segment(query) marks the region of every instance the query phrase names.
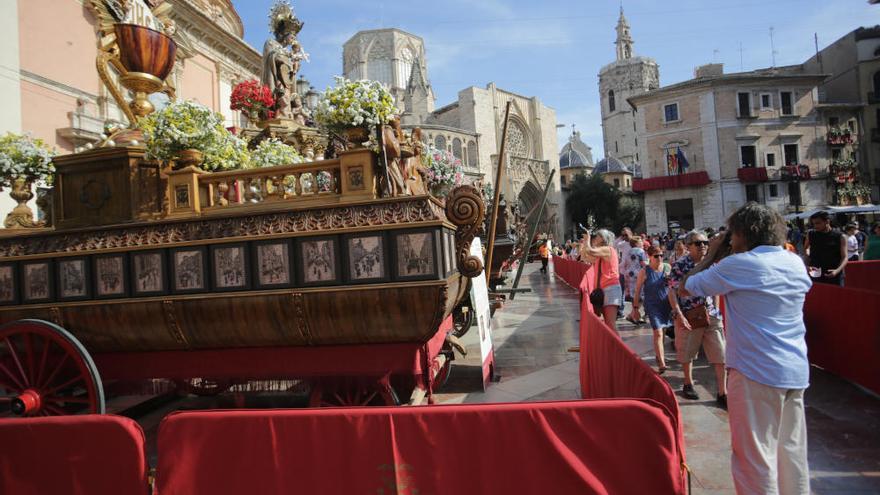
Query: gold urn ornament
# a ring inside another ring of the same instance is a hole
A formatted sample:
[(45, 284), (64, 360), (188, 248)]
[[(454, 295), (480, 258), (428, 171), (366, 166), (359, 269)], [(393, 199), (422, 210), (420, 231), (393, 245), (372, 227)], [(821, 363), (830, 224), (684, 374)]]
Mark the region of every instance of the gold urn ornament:
[[(89, 6), (98, 20), (98, 27), (100, 36), (99, 51), (96, 64), (100, 78), (128, 119), (130, 128), (135, 127), (139, 118), (149, 115), (155, 108), (148, 98), (152, 93), (164, 92), (171, 99), (175, 98), (175, 88), (166, 80), (173, 69), (177, 46), (171, 35), (174, 31), (174, 22), (167, 16), (172, 6), (166, 2), (153, 9), (142, 0), (89, 0)], [(105, 139), (104, 145), (129, 144), (138, 138), (129, 132), (121, 131)], [(119, 84), (134, 94), (134, 100), (127, 102), (122, 90), (113, 80), (111, 71), (118, 73)]]

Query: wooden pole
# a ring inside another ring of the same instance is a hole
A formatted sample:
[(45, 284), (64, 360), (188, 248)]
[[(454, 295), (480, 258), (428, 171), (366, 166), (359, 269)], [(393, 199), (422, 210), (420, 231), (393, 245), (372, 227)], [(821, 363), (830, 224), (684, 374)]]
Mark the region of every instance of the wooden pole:
[(496, 234), (498, 211), (500, 201), (501, 183), (503, 177), (506, 146), (506, 141), (508, 130), (509, 118), (512, 102), (508, 101), (506, 107), (498, 161), (498, 164), (494, 186), (495, 187), (490, 226), (490, 230), (488, 234), (487, 260), (485, 268), (487, 284), (488, 285), (491, 278), (493, 254)]
[(528, 254), (530, 249), (531, 241), (536, 235), (541, 219), (549, 192), (556, 170), (552, 170), (549, 176), (543, 192), (543, 196), (531, 229), (529, 238), (524, 243), (524, 247), (523, 252), (514, 282), (512, 287), (515, 291), (511, 293), (510, 299), (514, 300), (519, 281), (524, 268), (524, 266), (528, 259)]

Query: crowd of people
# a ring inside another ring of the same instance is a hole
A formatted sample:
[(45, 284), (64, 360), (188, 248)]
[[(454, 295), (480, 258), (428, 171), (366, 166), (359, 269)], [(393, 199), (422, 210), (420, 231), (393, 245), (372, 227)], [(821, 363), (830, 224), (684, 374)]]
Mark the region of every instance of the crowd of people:
[[(867, 234), (857, 222), (842, 223), (842, 231), (835, 228), (830, 214), (820, 211), (809, 218), (809, 231), (787, 222), (774, 210), (751, 202), (733, 213), (725, 226), (713, 230), (637, 236), (627, 227), (617, 236), (605, 229), (585, 233), (580, 240), (571, 240), (553, 250), (553, 254), (595, 265), (595, 289), (589, 296), (596, 314), (613, 330), (617, 330), (617, 319), (624, 318), (635, 324), (651, 325), (658, 375), (667, 372), (663, 336), (671, 334), (685, 380), (680, 394), (691, 401), (700, 399), (692, 377), (693, 364), (701, 347), (714, 372), (717, 405), (728, 410), (733, 451), (732, 470), (738, 493), (809, 493), (803, 392), (810, 384), (802, 306), (812, 283), (843, 284), (847, 262), (880, 259), (880, 222), (874, 223)], [(631, 311), (625, 316), (622, 308), (631, 300)], [(722, 296), (725, 310), (719, 310)]]

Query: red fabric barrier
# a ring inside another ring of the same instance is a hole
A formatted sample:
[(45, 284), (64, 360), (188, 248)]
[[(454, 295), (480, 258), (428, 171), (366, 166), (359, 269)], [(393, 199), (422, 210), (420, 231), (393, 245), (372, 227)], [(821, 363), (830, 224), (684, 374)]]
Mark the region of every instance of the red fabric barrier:
[(149, 492), (143, 432), (136, 422), (126, 418), (109, 415), (76, 416), (24, 419), (20, 418), (0, 419), (0, 494), (19, 495), (97, 495), (141, 494), (145, 495)]
[(588, 269), (587, 265), (578, 261), (571, 260), (556, 256), (553, 256), (553, 267), (554, 273), (568, 285), (575, 289), (583, 290), (586, 288), (585, 279)]
[(859, 262), (848, 262), (845, 269), (845, 285), (847, 288), (868, 290), (871, 291), (880, 291), (880, 261), (861, 261)]
[(807, 295), (804, 307), (804, 316), (807, 329), (806, 337), (810, 362), (844, 378), (880, 394), (880, 291), (870, 291), (838, 287), (825, 284), (815, 284)]
[(355, 408), (258, 411), (185, 412), (168, 415), (159, 428), (158, 494), (162, 495), (223, 494), (273, 495), (281, 493), (320, 494), (324, 495), (362, 493), (379, 494), (566, 494), (684, 493), (676, 451), (676, 434), (663, 408), (650, 401), (611, 400), (565, 402), (434, 406), (411, 408)]
[[(623, 342), (616, 333), (588, 309), (589, 301), (585, 299), (582, 303), (580, 334), (580, 382), (582, 398), (587, 399), (650, 399), (663, 407), (676, 434), (677, 444), (677, 457), (683, 467), (686, 461), (683, 431), (678, 403), (674, 393), (668, 383), (664, 380)], [(686, 473), (683, 468), (678, 472), (683, 484)]]

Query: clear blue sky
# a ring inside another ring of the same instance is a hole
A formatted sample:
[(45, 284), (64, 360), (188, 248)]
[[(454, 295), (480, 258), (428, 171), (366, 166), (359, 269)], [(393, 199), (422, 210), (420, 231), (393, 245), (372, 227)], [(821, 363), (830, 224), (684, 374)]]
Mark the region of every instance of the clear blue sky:
[[(528, 96), (537, 96), (556, 111), (559, 124), (576, 124), (597, 160), (603, 156), (597, 75), (602, 66), (614, 60), (614, 39), (619, 7), (618, 0), (436, 0), (432, 2), (394, 0), (295, 0), (291, 2), (298, 17), (306, 24), (299, 37), (311, 60), (300, 70), (318, 90), (324, 89), (342, 69), (342, 44), (359, 30), (396, 27), (425, 38), (429, 77), (435, 92), (438, 107), (454, 101), (458, 91), (469, 86), (482, 86), (494, 81), (499, 87)], [(727, 73), (772, 66), (769, 29), (773, 26), (777, 65), (801, 63), (815, 52), (813, 34), (818, 34), (820, 49), (859, 26), (880, 25), (880, 5), (872, 6), (864, 0), (624, 0), (624, 8), (635, 42), (635, 54), (654, 58), (660, 66), (661, 86), (692, 78), (693, 67), (710, 62), (723, 62)], [(260, 51), (268, 34), (267, 13), (274, 0), (232, 0), (245, 25), (245, 40)], [(560, 148), (570, 134), (570, 127), (559, 131)]]

